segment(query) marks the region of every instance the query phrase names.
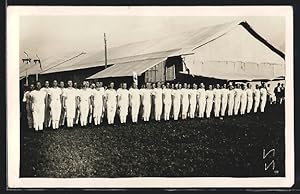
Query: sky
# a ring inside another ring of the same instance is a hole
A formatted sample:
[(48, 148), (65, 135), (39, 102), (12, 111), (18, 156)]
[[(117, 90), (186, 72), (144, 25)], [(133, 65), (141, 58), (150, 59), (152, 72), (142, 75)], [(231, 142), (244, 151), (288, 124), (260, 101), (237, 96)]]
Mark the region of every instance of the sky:
[(178, 33), (202, 27), (214, 25), (237, 20), (245, 20), (261, 35), (273, 45), (283, 51), (285, 50), (285, 21), (284, 17), (267, 16), (255, 17), (235, 17), (227, 16), (223, 17), (217, 16), (218, 17), (192, 16), (103, 16), (71, 16), (20, 16), (20, 58), (24, 57), (22, 54), (25, 50), (33, 59), (36, 53), (41, 58), (77, 51), (82, 52), (88, 52), (100, 50), (104, 48), (103, 34), (106, 33), (108, 47), (113, 47), (128, 43), (144, 40), (147, 40), (163, 36), (172, 36), (172, 34)]

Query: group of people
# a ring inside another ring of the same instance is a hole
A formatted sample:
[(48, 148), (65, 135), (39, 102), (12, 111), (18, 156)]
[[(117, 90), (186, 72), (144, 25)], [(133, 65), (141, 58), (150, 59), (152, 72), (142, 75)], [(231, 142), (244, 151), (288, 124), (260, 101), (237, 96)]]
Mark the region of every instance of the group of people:
[[(122, 83), (116, 91), (114, 82), (110, 82), (107, 88), (102, 82), (96, 82), (91, 84), (87, 81), (83, 82), (80, 90), (76, 84), (69, 80), (66, 88), (63, 81), (59, 82), (54, 80), (51, 88), (49, 81), (45, 81), (43, 88), (40, 81), (35, 84), (30, 84), (29, 88), (24, 94), (23, 102), (26, 103), (27, 120), (29, 128), (33, 128), (37, 131), (42, 130), (46, 127), (51, 127), (55, 129), (65, 125), (66, 120), (66, 127), (73, 127), (75, 123), (85, 127), (89, 123), (93, 123), (98, 126), (103, 120), (105, 115), (109, 125), (115, 123), (115, 115), (118, 114), (121, 123), (126, 123), (129, 113), (133, 123), (137, 123), (140, 115), (145, 122), (149, 121), (152, 113), (156, 121), (160, 121), (162, 116), (165, 121), (172, 119), (174, 120), (191, 118), (200, 117), (210, 118), (212, 113), (216, 117), (220, 117), (236, 115), (242, 115), (252, 112), (264, 112), (268, 99), (268, 89), (264, 82), (260, 85), (256, 84), (253, 89), (251, 83), (243, 84), (235, 84), (231, 83), (222, 85), (208, 85), (207, 90), (203, 83), (197, 84), (178, 83), (176, 84), (148, 83), (144, 85), (139, 89), (137, 83), (133, 82), (131, 87), (127, 90), (127, 83)], [(274, 89), (275, 94), (282, 92), (283, 88), (280, 85)], [(279, 103), (281, 100), (275, 100)], [(278, 94), (276, 97), (281, 98)]]

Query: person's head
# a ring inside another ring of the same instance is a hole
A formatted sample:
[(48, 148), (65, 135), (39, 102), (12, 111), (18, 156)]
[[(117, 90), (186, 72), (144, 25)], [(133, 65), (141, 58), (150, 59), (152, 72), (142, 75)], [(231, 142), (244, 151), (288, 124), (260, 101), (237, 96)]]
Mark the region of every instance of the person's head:
[(173, 82), (171, 85), (172, 90), (173, 89), (175, 88), (175, 84)]
[(100, 88), (100, 82), (98, 80), (96, 83), (96, 87), (99, 88)]
[(184, 83), (183, 86), (184, 88), (188, 88), (188, 87), (187, 83)]
[(123, 83), (122, 86), (123, 89), (127, 89), (127, 83)]
[(114, 89), (114, 82), (110, 82), (109, 84), (109, 88), (112, 89)]
[(86, 86), (87, 88), (91, 86), (90, 85), (89, 81), (86, 81)]
[(277, 84), (278, 88), (281, 84), (279, 83)]
[(188, 83), (187, 88), (190, 89), (191, 87), (190, 83), (189, 85)]
[(147, 89), (151, 89), (152, 85), (151, 87), (151, 83), (147, 82), (149, 83), (146, 83), (146, 87)]
[(59, 86), (62, 88), (64, 88), (64, 82), (62, 81), (60, 81)]
[(176, 89), (180, 88), (179, 87), (179, 84), (175, 84), (174, 87)]
[(141, 88), (146, 88), (146, 85), (144, 84), (142, 84)]
[(103, 87), (103, 82), (99, 82), (99, 87)]
[(220, 84), (216, 84), (216, 88), (219, 89), (220, 88)]
[(205, 89), (205, 86), (203, 82), (201, 83), (200, 84), (200, 88)]
[(71, 79), (70, 81), (69, 79), (68, 83), (68, 87), (72, 87), (73, 84)]
[(212, 84), (211, 86), (210, 84), (208, 87), (209, 90), (212, 90), (213, 88)]
[(96, 87), (95, 83), (92, 83), (91, 85), (91, 89), (94, 89)]
[(136, 82), (133, 82), (133, 88), (135, 89), (139, 88), (138, 87)]
[(49, 86), (49, 81), (45, 81), (45, 87), (48, 88)]
[(233, 90), (234, 88), (234, 86), (233, 85), (229, 85), (229, 90)]
[(223, 85), (224, 90), (225, 89), (227, 88), (227, 84), (225, 82)]
[(239, 83), (237, 83), (236, 86), (237, 89), (240, 89), (241, 87)]
[(179, 90), (180, 89), (182, 89), (182, 84), (180, 82), (178, 85)]
[(157, 88), (161, 88), (161, 83), (159, 82), (157, 82)]
[(198, 88), (197, 84), (194, 83), (193, 85), (193, 89), (197, 89)]
[(251, 83), (247, 83), (247, 88), (251, 89), (252, 87)]
[(156, 88), (156, 84), (154, 83), (152, 83), (152, 89)]
[(162, 84), (162, 89), (166, 89), (166, 85), (164, 84)]
[(57, 87), (58, 85), (58, 84), (57, 80), (53, 80), (53, 87)]
[(87, 83), (88, 82), (84, 81), (82, 83), (82, 88), (85, 88), (83, 89), (87, 88)]
[(257, 88), (255, 89), (259, 89), (259, 85), (257, 83), (255, 87)]
[(267, 84), (267, 87), (270, 87), (270, 84)]
[(74, 88), (76, 88), (77, 90), (78, 86), (77, 82), (74, 82), (73, 84)]
[(41, 83), (42, 82), (38, 81), (36, 83), (36, 89), (39, 90), (41, 89)]
[(284, 87), (284, 84), (282, 82), (281, 86)]
[(241, 84), (242, 91), (243, 90), (247, 89), (246, 88), (245, 84)]
[(167, 82), (166, 84), (166, 88), (170, 88), (170, 83)]
[(262, 83), (262, 88), (265, 88), (266, 86), (266, 85), (263, 81)]
[(35, 90), (33, 89), (35, 88), (33, 83), (32, 82), (29, 86), (29, 91)]

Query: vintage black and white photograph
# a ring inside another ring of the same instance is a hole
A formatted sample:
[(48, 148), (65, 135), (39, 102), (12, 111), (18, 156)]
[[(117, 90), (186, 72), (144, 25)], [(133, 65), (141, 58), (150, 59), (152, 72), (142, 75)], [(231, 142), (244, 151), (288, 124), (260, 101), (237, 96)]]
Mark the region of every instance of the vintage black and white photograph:
[[(48, 8), (44, 14), (28, 14), (18, 15), (17, 46), (14, 50), (18, 65), (15, 69), (19, 86), (15, 94), (16, 104), (20, 111), (12, 113), (20, 116), (13, 121), (19, 124), (17, 142), (13, 148), (17, 150), (19, 167), (14, 169), (20, 178), (61, 178), (60, 180), (74, 178), (102, 178), (164, 178), (286, 178), (291, 173), (287, 171), (291, 163), (286, 159), (291, 156), (287, 148), (288, 138), (287, 119), (288, 102), (291, 98), (287, 92), (291, 78), (291, 47), (288, 43), (290, 18), (279, 12), (271, 14), (249, 14), (249, 10), (244, 14), (235, 10), (214, 11), (215, 15), (202, 13), (198, 14), (190, 14), (187, 8), (182, 7), (178, 14), (170, 6), (167, 10), (150, 8), (145, 11), (127, 15), (123, 12), (133, 13), (135, 7), (124, 7), (125, 11), (119, 13), (112, 8), (111, 14), (94, 14), (84, 14), (74, 11), (70, 14), (63, 14), (63, 9), (51, 15)], [(186, 15), (181, 14), (185, 10)]]

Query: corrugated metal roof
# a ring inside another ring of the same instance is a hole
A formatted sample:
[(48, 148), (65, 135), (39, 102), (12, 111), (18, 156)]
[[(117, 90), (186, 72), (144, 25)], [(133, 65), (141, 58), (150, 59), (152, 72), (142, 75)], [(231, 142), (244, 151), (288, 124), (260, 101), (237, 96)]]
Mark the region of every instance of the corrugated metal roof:
[(88, 79), (108, 78), (109, 77), (119, 77), (132, 76), (134, 71), (138, 76), (142, 74), (143, 72), (168, 58), (165, 57), (161, 58), (157, 58), (147, 59), (135, 61), (128, 62), (116, 64), (87, 78)]

